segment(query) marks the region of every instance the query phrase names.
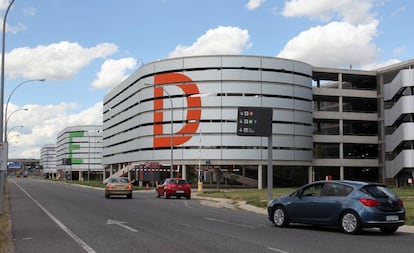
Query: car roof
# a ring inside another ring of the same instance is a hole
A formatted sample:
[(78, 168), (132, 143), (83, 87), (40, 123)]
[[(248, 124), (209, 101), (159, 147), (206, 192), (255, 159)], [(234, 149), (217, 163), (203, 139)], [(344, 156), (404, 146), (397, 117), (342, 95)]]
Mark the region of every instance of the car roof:
[(322, 181), (317, 181), (312, 183), (327, 183), (331, 182), (334, 183), (338, 183), (350, 186), (360, 188), (369, 185), (385, 185), (383, 184), (372, 182), (357, 181), (347, 180), (320, 180)]

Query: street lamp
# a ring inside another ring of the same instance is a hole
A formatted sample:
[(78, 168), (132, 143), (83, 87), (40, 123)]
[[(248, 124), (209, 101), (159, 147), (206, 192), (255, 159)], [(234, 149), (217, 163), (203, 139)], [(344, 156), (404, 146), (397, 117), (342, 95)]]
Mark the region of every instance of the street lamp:
[[(35, 79), (27, 80), (19, 84), (13, 89), (8, 97), (6, 104), (4, 115), (5, 117), (9, 117), (7, 115), (8, 110), (8, 106), (12, 96), (17, 89), (18, 88), (23, 85), (29, 82), (38, 81), (42, 82), (46, 80), (47, 79), (41, 78), (43, 79)], [(5, 120), (4, 133), (4, 139), (6, 143), (7, 141), (6, 137), (7, 127), (7, 119)]]
[(13, 138), (14, 137), (19, 137), (21, 135), (18, 134), (16, 134), (11, 136), (10, 135), (9, 140)]
[[(4, 138), (4, 142), (6, 143), (8, 142), (7, 137), (8, 133), (8, 129), (7, 128), (9, 119), (17, 112), (20, 111), (28, 111), (28, 108), (21, 108), (19, 109), (18, 109), (14, 111), (6, 118), (5, 123), (5, 127), (4, 131), (5, 133)], [(21, 127), (23, 127), (22, 125)]]
[[(202, 192), (203, 190), (203, 183), (201, 179), (201, 157), (202, 139), (202, 131), (200, 127), (199, 144), (199, 154), (198, 171), (198, 192)], [(195, 94), (188, 96), (191, 97), (205, 97), (215, 95), (218, 93), (198, 93), (200, 94)]]
[(8, 140), (12, 137), (9, 138), (8, 136), (11, 131), (16, 128), (22, 128), (25, 126), (21, 125), (17, 125), (19, 126), (15, 126), (11, 128), (7, 131), (6, 138)]
[[(172, 98), (168, 92), (164, 87), (160, 86), (158, 87), (162, 88), (165, 91), (170, 101), (170, 103), (171, 109), (170, 107), (171, 113), (171, 117), (170, 115), (171, 120), (170, 124), (171, 126), (170, 139), (170, 177), (173, 178), (173, 108), (174, 110), (173, 105)], [(144, 85), (153, 86), (155, 89), (155, 85), (154, 84), (145, 82)]]

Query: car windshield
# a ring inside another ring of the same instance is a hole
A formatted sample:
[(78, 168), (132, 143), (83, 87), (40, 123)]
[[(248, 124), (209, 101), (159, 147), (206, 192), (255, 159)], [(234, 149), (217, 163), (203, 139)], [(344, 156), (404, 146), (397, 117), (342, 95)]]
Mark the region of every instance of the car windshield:
[(387, 186), (379, 185), (368, 185), (364, 187), (360, 190), (376, 198), (383, 198), (394, 197), (396, 196), (394, 192), (389, 188)]

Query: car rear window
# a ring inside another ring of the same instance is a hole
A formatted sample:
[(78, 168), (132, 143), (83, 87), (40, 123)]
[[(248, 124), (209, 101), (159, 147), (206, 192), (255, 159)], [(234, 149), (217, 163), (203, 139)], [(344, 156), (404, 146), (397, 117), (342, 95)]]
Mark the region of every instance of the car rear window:
[(396, 196), (394, 192), (388, 187), (383, 185), (367, 185), (360, 190), (376, 198), (385, 198), (394, 197)]
[(122, 178), (121, 177), (120, 182), (125, 183), (129, 183), (129, 179), (127, 178)]
[(187, 181), (185, 180), (179, 179), (181, 180), (171, 180), (170, 182), (174, 184), (179, 184), (180, 185), (187, 184)]

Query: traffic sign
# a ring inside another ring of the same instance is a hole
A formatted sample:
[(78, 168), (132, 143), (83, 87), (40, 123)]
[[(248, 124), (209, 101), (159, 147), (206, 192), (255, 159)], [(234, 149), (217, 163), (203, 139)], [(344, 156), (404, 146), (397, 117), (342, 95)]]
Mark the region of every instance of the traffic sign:
[(273, 110), (272, 108), (256, 107), (238, 107), (237, 131), (237, 136), (272, 136), (272, 122)]

